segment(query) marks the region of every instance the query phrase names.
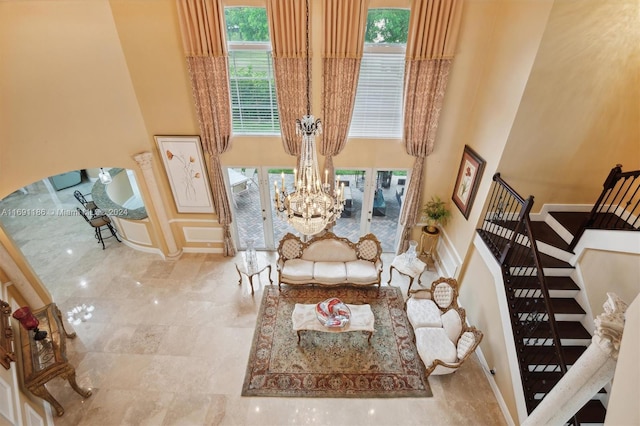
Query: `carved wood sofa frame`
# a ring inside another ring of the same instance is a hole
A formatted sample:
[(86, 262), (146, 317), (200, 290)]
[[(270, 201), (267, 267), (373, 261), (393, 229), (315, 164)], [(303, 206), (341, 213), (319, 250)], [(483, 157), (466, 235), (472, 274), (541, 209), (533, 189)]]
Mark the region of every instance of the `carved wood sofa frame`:
[[(350, 282), (345, 278), (345, 282), (324, 282), (320, 279), (313, 278), (306, 281), (304, 284), (317, 284), (323, 286), (352, 285), (362, 286), (375, 285), (381, 286), (381, 276), (383, 267), (383, 263), (381, 258), (382, 250), (381, 244), (375, 235), (370, 233), (362, 237), (355, 243), (346, 238), (336, 236), (333, 232), (328, 231), (303, 242), (299, 237), (291, 233), (286, 234), (281, 240), (277, 249), (278, 257), (277, 267), (278, 275), (278, 287), (281, 288), (282, 283), (290, 285), (302, 285), (302, 282), (294, 282), (283, 277), (283, 270), (286, 262), (291, 260), (302, 259), (306, 250), (318, 243), (328, 240), (332, 240), (337, 241), (347, 246), (353, 251), (355, 260), (360, 262), (365, 261), (371, 263), (375, 269), (376, 277), (371, 276), (371, 279), (364, 282)], [(336, 255), (335, 253), (328, 256), (335, 259)], [(344, 259), (345, 262), (352, 259)]]

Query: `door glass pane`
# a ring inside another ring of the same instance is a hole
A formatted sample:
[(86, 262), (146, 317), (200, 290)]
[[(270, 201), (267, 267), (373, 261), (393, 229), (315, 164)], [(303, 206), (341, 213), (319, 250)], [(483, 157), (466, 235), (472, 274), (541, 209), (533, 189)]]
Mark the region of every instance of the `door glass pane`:
[(235, 213), (234, 218), (238, 235), (238, 249), (243, 250), (246, 248), (246, 240), (253, 239), (255, 249), (265, 249), (264, 228), (258, 183), (257, 172), (256, 168), (227, 168), (229, 180), (232, 207)]
[(375, 186), (373, 200), (373, 213), (369, 231), (374, 234), (381, 241), (383, 252), (391, 252), (395, 251), (401, 204), (404, 199), (404, 193), (407, 181), (406, 171), (377, 170), (375, 178)]
[(339, 182), (345, 184), (345, 205), (344, 210), (341, 216), (336, 222), (333, 231), (336, 235), (347, 238), (354, 242), (358, 240), (361, 235), (362, 210), (365, 186), (365, 171), (361, 170), (336, 170), (336, 177)]
[(284, 235), (290, 232), (295, 234), (299, 234), (286, 220), (283, 214), (279, 214), (273, 206), (275, 197), (275, 192), (274, 183), (278, 183), (278, 189), (282, 190), (283, 175), (284, 177), (284, 184), (288, 192), (293, 192), (294, 181), (293, 168), (289, 169), (268, 169), (269, 185), (269, 199), (272, 206), (270, 210), (272, 215), (273, 231), (274, 241), (276, 248)]

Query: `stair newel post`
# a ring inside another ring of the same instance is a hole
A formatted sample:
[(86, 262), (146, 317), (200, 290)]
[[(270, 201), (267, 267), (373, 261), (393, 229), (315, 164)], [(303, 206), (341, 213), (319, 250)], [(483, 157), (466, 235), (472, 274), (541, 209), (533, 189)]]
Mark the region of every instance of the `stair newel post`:
[(594, 205), (589, 216), (580, 227), (573, 239), (569, 245), (568, 250), (572, 251), (575, 247), (580, 239), (586, 228), (594, 223), (596, 216), (609, 192), (615, 187), (621, 176), (622, 170), (622, 164), (618, 164), (613, 168), (612, 168), (603, 185), (603, 190)]

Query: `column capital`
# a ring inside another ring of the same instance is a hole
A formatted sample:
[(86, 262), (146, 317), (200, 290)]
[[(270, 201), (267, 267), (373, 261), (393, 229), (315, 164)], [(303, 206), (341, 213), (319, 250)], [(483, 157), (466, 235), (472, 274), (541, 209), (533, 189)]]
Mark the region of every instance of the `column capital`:
[(142, 170), (143, 169), (151, 169), (152, 167), (152, 160), (153, 156), (150, 152), (146, 151), (148, 152), (144, 152), (134, 155), (133, 158)]
[(620, 347), (625, 321), (625, 313), (628, 306), (617, 294), (607, 292), (607, 301), (602, 305), (605, 312), (597, 316), (594, 321), (596, 327), (592, 342), (597, 345), (613, 359), (617, 359)]

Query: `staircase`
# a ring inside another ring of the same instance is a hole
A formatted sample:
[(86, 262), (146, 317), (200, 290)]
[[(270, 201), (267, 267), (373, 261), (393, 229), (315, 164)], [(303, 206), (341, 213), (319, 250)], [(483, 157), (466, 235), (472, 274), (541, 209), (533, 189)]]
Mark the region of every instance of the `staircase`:
[[(546, 221), (531, 221), (531, 228), (533, 237), (540, 252), (545, 279), (549, 290), (551, 304), (558, 327), (560, 346), (567, 368), (571, 367), (591, 342), (591, 336), (581, 323), (585, 318), (585, 312), (575, 298), (580, 290), (572, 277), (574, 269), (567, 261), (574, 254), (568, 250), (570, 242), (565, 241), (556, 230), (557, 229), (564, 235), (575, 236), (583, 223), (588, 219), (590, 212), (550, 212)], [(525, 350), (523, 354), (528, 367), (531, 371), (529, 381), (542, 392), (535, 394), (529, 410), (531, 411), (559, 380), (562, 376), (557, 365), (552, 368), (548, 365), (536, 365), (536, 359), (551, 359), (549, 347), (539, 348), (532, 347), (529, 351)], [(606, 411), (600, 397), (604, 394), (605, 390), (601, 388), (600, 395), (595, 396), (575, 416), (576, 424), (604, 424)], [(550, 336), (550, 328), (546, 325), (539, 328), (537, 335), (546, 338)], [(524, 283), (525, 289), (530, 290), (531, 286)]]
[[(640, 171), (622, 173), (620, 164), (611, 171), (604, 185), (604, 191), (590, 212), (551, 212), (544, 221), (531, 221), (529, 216), (533, 203), (533, 197), (524, 199), (497, 174), (493, 178), (494, 182), (484, 220), (478, 233), (501, 266), (527, 410), (530, 414), (586, 349), (591, 342), (591, 336), (581, 323), (585, 320), (585, 312), (576, 299), (580, 290), (574, 279), (574, 267), (568, 262), (574, 255), (573, 250), (585, 229), (603, 229), (636, 230)], [(600, 398), (606, 390), (602, 389), (568, 422), (572, 424), (604, 424), (606, 410)]]

